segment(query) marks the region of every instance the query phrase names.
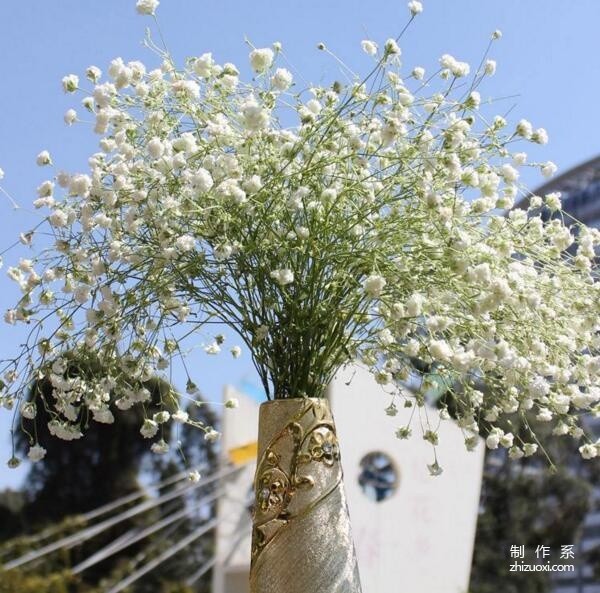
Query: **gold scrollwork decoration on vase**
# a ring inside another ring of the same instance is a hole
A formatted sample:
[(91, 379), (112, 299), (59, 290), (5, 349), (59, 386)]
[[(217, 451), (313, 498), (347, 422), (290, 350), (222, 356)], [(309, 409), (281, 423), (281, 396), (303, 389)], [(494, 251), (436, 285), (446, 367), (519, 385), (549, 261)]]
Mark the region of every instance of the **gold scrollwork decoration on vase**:
[(266, 402), (260, 409), (258, 460), (254, 485), (255, 493), (250, 580), (252, 593), (267, 593), (285, 591), (289, 593), (360, 593), (360, 585), (343, 486), (339, 444), (328, 401), (321, 398), (296, 398)]

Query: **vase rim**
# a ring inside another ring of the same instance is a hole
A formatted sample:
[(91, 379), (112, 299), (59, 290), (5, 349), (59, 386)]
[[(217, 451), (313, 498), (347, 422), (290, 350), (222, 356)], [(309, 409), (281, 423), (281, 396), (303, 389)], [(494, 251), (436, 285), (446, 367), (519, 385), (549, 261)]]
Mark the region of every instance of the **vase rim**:
[(265, 401), (260, 405), (269, 404), (273, 404), (298, 403), (304, 401), (328, 401), (328, 398), (325, 396), (321, 397), (293, 397), (279, 398)]

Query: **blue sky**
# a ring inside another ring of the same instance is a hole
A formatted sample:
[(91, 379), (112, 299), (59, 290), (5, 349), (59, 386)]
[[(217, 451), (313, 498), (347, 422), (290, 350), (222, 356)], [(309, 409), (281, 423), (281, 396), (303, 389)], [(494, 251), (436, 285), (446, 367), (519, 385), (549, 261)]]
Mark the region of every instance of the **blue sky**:
[[(600, 3), (596, 0), (485, 0), (424, 0), (425, 9), (401, 41), (406, 68), (419, 64), (431, 72), (444, 52), (477, 65), (492, 31), (499, 28), (504, 34), (490, 55), (499, 62), (497, 73), (481, 90), (483, 97), (509, 97), (497, 104), (500, 114), (509, 110), (512, 122), (524, 117), (548, 130), (551, 144), (536, 151), (535, 158), (554, 160), (562, 171), (599, 153), (600, 110), (596, 109), (600, 88)], [(94, 64), (105, 70), (111, 58), (138, 59), (154, 65), (154, 56), (141, 45), (145, 27), (153, 27), (152, 19), (135, 14), (135, 0), (62, 0), (58, 2), (29, 2), (5, 0), (0, 5), (0, 81), (0, 166), (7, 174), (1, 185), (24, 207), (14, 212), (7, 199), (0, 198), (0, 251), (12, 243), (19, 231), (31, 228), (39, 219), (28, 208), (35, 196), (35, 188), (49, 174), (35, 166), (35, 157), (41, 149), (50, 149), (57, 167), (70, 171), (85, 170), (87, 157), (96, 150), (97, 139), (86, 124), (68, 130), (61, 119), (66, 109), (77, 106), (78, 99), (62, 94), (60, 79), (71, 71), (83, 77), (86, 66)], [(379, 42), (396, 35), (409, 18), (405, 1), (384, 0), (304, 0), (300, 2), (226, 0), (222, 1), (162, 0), (157, 14), (169, 49), (181, 63), (184, 57), (211, 51), (218, 62), (233, 61), (248, 75), (246, 36), (258, 47), (281, 41), (290, 65), (311, 83), (329, 82), (339, 76), (339, 66), (315, 47), (321, 40), (341, 58), (360, 72), (370, 65), (360, 50), (360, 40), (369, 38)], [(198, 384), (209, 399), (219, 400), (223, 382), (257, 384), (247, 351), (239, 361), (194, 354), (190, 363), (198, 372)], [(8, 470), (10, 413), (0, 410), (0, 487), (17, 486), (23, 478), (26, 469)], [(15, 353), (22, 334), (0, 325), (0, 359)], [(10, 307), (17, 295), (7, 278), (1, 276), (0, 310)], [(533, 188), (541, 179), (533, 172), (524, 179)], [(16, 259), (20, 252), (4, 256), (7, 264)]]

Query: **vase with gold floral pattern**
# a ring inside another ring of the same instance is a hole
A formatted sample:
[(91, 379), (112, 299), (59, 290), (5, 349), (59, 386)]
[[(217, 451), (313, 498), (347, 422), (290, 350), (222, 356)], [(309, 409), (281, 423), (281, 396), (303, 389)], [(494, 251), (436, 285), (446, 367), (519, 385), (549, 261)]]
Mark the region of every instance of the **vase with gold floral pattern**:
[(255, 490), (250, 581), (250, 593), (360, 593), (361, 589), (344, 489), (339, 447), (334, 423), (328, 401), (323, 398), (292, 398), (265, 402), (261, 405), (259, 420), (258, 460), (254, 486)]

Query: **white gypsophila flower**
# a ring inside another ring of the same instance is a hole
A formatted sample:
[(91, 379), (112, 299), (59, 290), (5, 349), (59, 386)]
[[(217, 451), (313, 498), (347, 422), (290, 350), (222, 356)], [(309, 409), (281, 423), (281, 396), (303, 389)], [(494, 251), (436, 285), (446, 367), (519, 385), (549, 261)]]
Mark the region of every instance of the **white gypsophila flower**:
[(238, 77), (240, 73), (235, 64), (228, 62), (222, 65), (222, 73), (225, 75), (233, 76)]
[(532, 133), (531, 140), (536, 143), (543, 145), (547, 144), (549, 139), (547, 131), (543, 128), (538, 128)]
[(77, 119), (77, 113), (74, 109), (70, 109), (65, 112), (64, 117), (64, 122), (68, 125), (72, 125)]
[(234, 409), (239, 407), (239, 400), (236, 398), (229, 398), (225, 403), (225, 407), (229, 409)]
[(190, 482), (194, 483), (198, 483), (201, 479), (201, 475), (199, 471), (197, 470), (193, 470), (188, 473), (188, 478)]
[(560, 192), (553, 192), (546, 195), (544, 201), (546, 205), (550, 211), (555, 211), (560, 210), (562, 206), (561, 201), (561, 196)]
[(204, 439), (209, 442), (213, 442), (217, 441), (220, 437), (221, 435), (219, 432), (212, 428), (210, 428), (205, 432)]
[(417, 80), (423, 80), (423, 79), (425, 75), (425, 69), (422, 67), (414, 67), (412, 71), (412, 76)]
[(527, 120), (521, 119), (518, 123), (516, 127), (516, 134), (526, 139), (531, 139), (533, 132), (533, 127), (531, 123)]
[(385, 346), (389, 346), (389, 345), (394, 343), (395, 341), (394, 335), (392, 333), (389, 328), (385, 328), (378, 333), (378, 338), (379, 342)]
[(193, 236), (187, 235), (183, 235), (177, 238), (175, 242), (177, 248), (184, 252), (194, 251), (196, 241)]
[(172, 145), (173, 149), (177, 152), (182, 152), (186, 155), (191, 155), (196, 152), (198, 147), (195, 136), (189, 132), (184, 132), (177, 138), (173, 140)]
[(383, 276), (377, 274), (373, 274), (367, 277), (363, 283), (363, 287), (366, 294), (371, 297), (375, 298), (380, 296), (384, 287), (388, 284)]
[(550, 422), (552, 419), (554, 415), (553, 415), (552, 411), (547, 408), (542, 408), (538, 413), (536, 416), (536, 419), (541, 422)]
[(161, 455), (168, 453), (169, 449), (169, 445), (164, 439), (160, 439), (160, 440), (156, 442), (151, 445), (151, 451), (156, 454)]
[(541, 172), (544, 177), (549, 178), (553, 176), (556, 172), (557, 170), (557, 166), (554, 162), (550, 161), (548, 161), (543, 164), (541, 168)]
[(223, 88), (231, 92), (235, 90), (238, 86), (239, 82), (239, 78), (237, 75), (225, 74), (219, 79)]
[(242, 352), (241, 348), (238, 346), (233, 346), (230, 350), (230, 352), (233, 358), (236, 359), (240, 357)]
[(397, 43), (394, 39), (390, 38), (385, 42), (384, 51), (386, 56), (392, 55), (393, 56), (397, 56), (401, 55), (401, 50)]
[(261, 190), (263, 186), (260, 176), (256, 175), (252, 175), (249, 179), (245, 180), (242, 184), (243, 189), (249, 194), (254, 194)]
[(563, 436), (569, 433), (569, 427), (566, 423), (562, 422), (559, 422), (555, 427), (552, 432), (553, 435)]
[(165, 146), (163, 142), (162, 142), (160, 138), (155, 137), (151, 139), (148, 143), (148, 152), (151, 157), (155, 159), (161, 158), (165, 152)]
[(278, 68), (275, 72), (271, 79), (271, 83), (276, 90), (283, 91), (287, 90), (291, 85), (293, 80), (293, 76), (287, 69), (283, 68)]
[(496, 61), (491, 59), (487, 59), (489, 60), (486, 60), (484, 66), (484, 70), (485, 74), (489, 76), (493, 76), (496, 73), (497, 65)]
[(263, 48), (261, 49), (255, 49), (250, 52), (249, 57), (251, 66), (254, 71), (259, 74), (265, 73), (272, 65), (274, 57), (274, 53), (272, 49), (268, 48)]
[(279, 285), (284, 286), (293, 282), (294, 280), (294, 274), (292, 270), (288, 269), (277, 269), (270, 272), (270, 277), (276, 280)]
[(297, 238), (302, 239), (307, 239), (310, 235), (310, 231), (307, 227), (301, 226), (299, 226), (294, 229)]
[(322, 109), (322, 105), (319, 101), (315, 99), (312, 99), (307, 102), (306, 106), (309, 111), (314, 115), (318, 115)]
[(479, 92), (477, 91), (472, 91), (469, 95), (465, 103), (469, 108), (478, 109), (481, 103), (481, 97)]
[(199, 57), (194, 60), (193, 64), (194, 72), (199, 76), (205, 78), (209, 78), (213, 71), (215, 64), (211, 53), (208, 52), (203, 54)]
[[(569, 433), (573, 438), (573, 439), (577, 440), (581, 438), (584, 434), (584, 432), (582, 428), (578, 426), (574, 426), (570, 428)], [(595, 444), (598, 446), (598, 443)]]
[(124, 397), (116, 400), (115, 403), (116, 407), (120, 410), (127, 410), (131, 408), (134, 404), (134, 401), (130, 398)]
[(84, 174), (77, 174), (70, 177), (68, 186), (69, 194), (72, 196), (79, 196), (85, 198), (89, 195), (92, 185), (92, 180), (88, 175)]
[(519, 172), (513, 167), (509, 164), (504, 164), (501, 169), (502, 176), (506, 182), (511, 183), (516, 181), (519, 177)]
[(54, 188), (54, 183), (48, 180), (39, 185), (36, 191), (39, 198), (43, 198), (51, 196), (53, 192)]
[(250, 96), (244, 103), (241, 108), (244, 125), (248, 130), (254, 131), (263, 129), (267, 127), (269, 123), (269, 111), (261, 105), (259, 105), (254, 96)]
[(75, 92), (78, 88), (79, 84), (79, 78), (76, 74), (72, 74), (65, 76), (62, 80), (62, 85), (64, 92), (69, 93)]
[(517, 446), (511, 446), (508, 453), (509, 454), (509, 458), (515, 460), (522, 458), (524, 454), (523, 450)]
[(535, 195), (530, 197), (529, 205), (530, 209), (536, 209), (541, 207), (543, 203), (543, 200), (541, 196), (537, 196)]
[(378, 48), (377, 44), (373, 41), (369, 40), (363, 40), (361, 43), (362, 50), (367, 54), (371, 56), (375, 56), (377, 53)]
[(47, 450), (43, 447), (37, 444), (31, 447), (30, 447), (27, 455), (30, 460), (35, 463), (40, 461), (46, 456)]
[(4, 170), (1, 167), (0, 170), (0, 180), (2, 180), (4, 178), (5, 174)]
[(93, 410), (93, 417), (94, 421), (101, 423), (108, 424), (113, 424), (115, 419), (114, 420), (114, 416), (108, 407), (104, 407)]
[(140, 430), (140, 434), (145, 438), (151, 438), (155, 436), (158, 431), (158, 424), (154, 421), (149, 419), (145, 419), (143, 424)]
[(215, 259), (218, 261), (224, 261), (228, 259), (232, 255), (233, 251), (233, 246), (226, 244), (217, 246), (214, 250)]
[(171, 415), (171, 417), (174, 421), (182, 424), (186, 423), (189, 419), (189, 415), (186, 411), (179, 409), (176, 412)]
[(58, 228), (67, 226), (68, 220), (68, 214), (61, 210), (54, 210), (48, 218), (49, 221), (52, 226)]
[(163, 410), (158, 412), (153, 415), (153, 421), (157, 423), (157, 424), (161, 424), (167, 422), (170, 418), (171, 416), (169, 412), (165, 410)]
[(36, 158), (36, 164), (39, 166), (43, 166), (50, 165), (52, 164), (52, 160), (50, 154), (47, 150), (44, 150), (39, 153)]
[(153, 16), (159, 4), (159, 0), (137, 0), (136, 4), (136, 8), (137, 12), (141, 15), (146, 15)]
[(440, 64), (442, 68), (448, 71), (456, 77), (464, 77), (468, 75), (470, 71), (470, 67), (468, 63), (459, 61), (455, 59), (452, 55), (448, 54), (444, 54), (440, 59)]
[(444, 361), (448, 361), (452, 359), (453, 353), (452, 349), (446, 341), (442, 340), (432, 340), (429, 345), (429, 350), (432, 356), (435, 360)]
[(92, 65), (86, 69), (86, 78), (92, 82), (96, 84), (101, 77), (102, 73), (101, 69), (96, 66)]
[(199, 168), (192, 176), (191, 180), (192, 186), (196, 191), (204, 193), (209, 191), (213, 186), (214, 182), (212, 177), (209, 171), (203, 168)]
[(457, 62), (451, 70), (452, 74), (457, 77), (465, 77), (469, 75), (470, 71), (470, 65), (465, 62)]
[(492, 37), (493, 40), (498, 40), (502, 38), (502, 31), (498, 29), (497, 29), (493, 32)]
[(486, 439), (486, 444), (487, 448), (492, 449), (497, 449), (500, 443), (500, 440), (503, 434), (500, 429), (492, 429)]
[(212, 355), (216, 355), (220, 353), (221, 349), (217, 342), (213, 342), (204, 348), (204, 350), (207, 354)]
[(598, 450), (596, 446), (591, 444), (586, 444), (580, 447), (579, 446), (579, 451), (583, 459), (590, 459), (594, 458), (598, 456)]
[[(51, 435), (66, 441), (76, 440), (83, 437), (83, 434), (77, 426), (57, 420), (51, 420), (48, 424), (48, 429)], [(68, 412), (65, 408), (64, 412)]]
[(410, 12), (412, 16), (415, 16), (423, 11), (423, 6), (421, 2), (416, 0), (413, 0), (408, 3), (408, 7)]
[(173, 91), (181, 98), (190, 100), (191, 99), (198, 99), (200, 95), (200, 89), (199, 84), (192, 80), (177, 80), (171, 84)]
[(514, 153), (512, 160), (514, 165), (516, 166), (520, 166), (524, 165), (527, 161), (527, 154), (524, 152)]

